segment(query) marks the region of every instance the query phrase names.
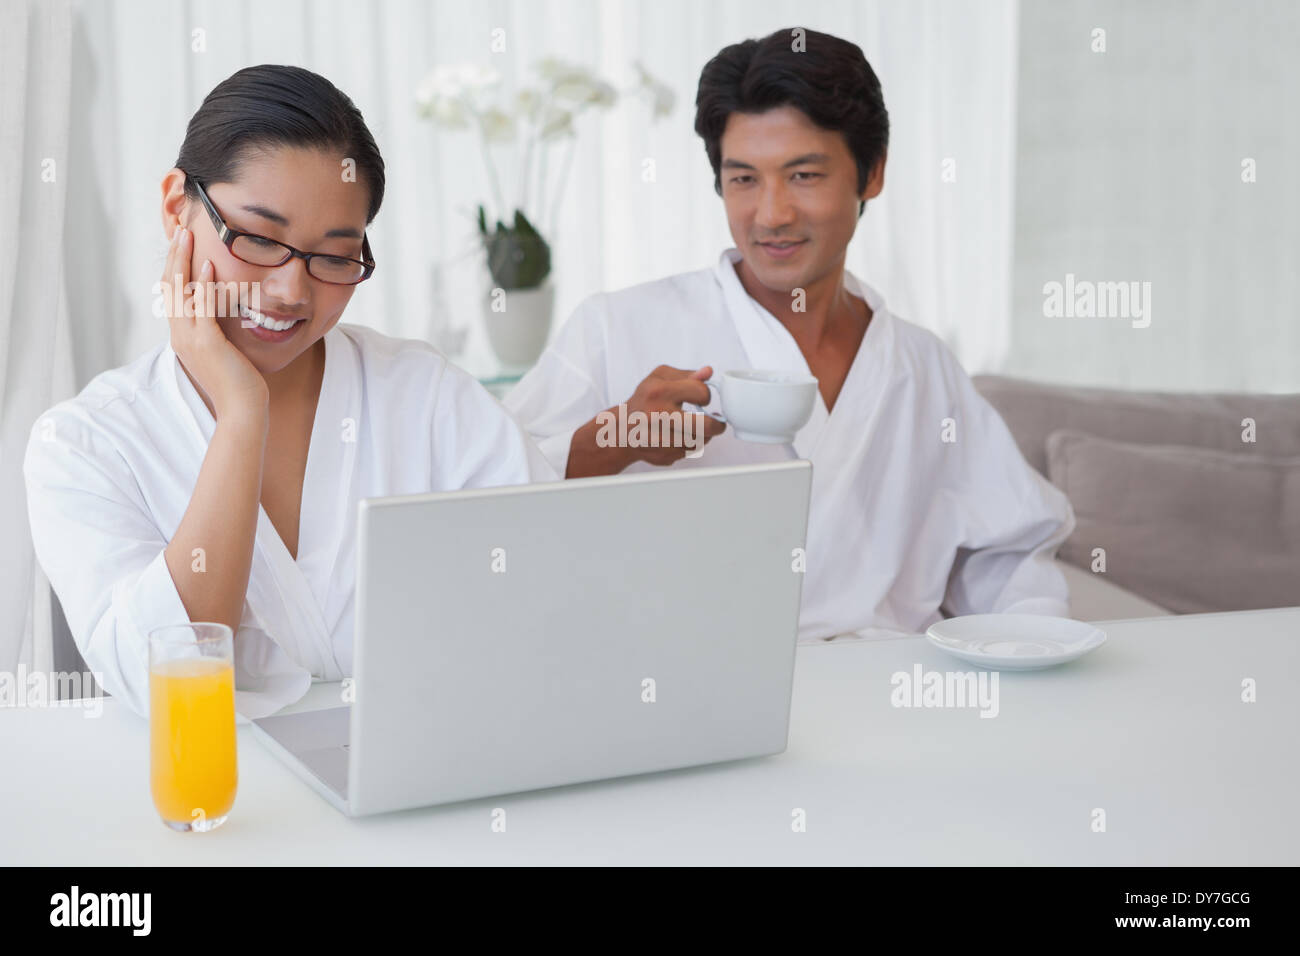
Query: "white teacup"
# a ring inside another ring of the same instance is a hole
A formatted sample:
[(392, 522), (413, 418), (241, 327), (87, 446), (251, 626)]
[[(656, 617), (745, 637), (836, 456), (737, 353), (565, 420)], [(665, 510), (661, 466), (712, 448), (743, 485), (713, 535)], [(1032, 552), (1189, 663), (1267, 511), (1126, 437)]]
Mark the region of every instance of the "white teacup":
[(776, 370), (747, 369), (726, 371), (719, 380), (712, 378), (703, 383), (718, 392), (723, 414), (712, 416), (730, 425), (739, 439), (753, 442), (777, 444), (792, 443), (795, 435), (811, 417), (818, 387), (818, 380), (806, 374)]

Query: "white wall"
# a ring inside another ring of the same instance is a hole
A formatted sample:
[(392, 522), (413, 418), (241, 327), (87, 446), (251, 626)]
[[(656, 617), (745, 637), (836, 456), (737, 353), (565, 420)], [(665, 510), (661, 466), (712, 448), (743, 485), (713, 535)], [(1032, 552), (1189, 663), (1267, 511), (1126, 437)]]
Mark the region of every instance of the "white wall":
[[(1100, 0), (1086, 3), (1022, 3), (1012, 346), (1007, 372), (1043, 380), (1177, 391), (1300, 391), (1300, 178), (1295, 173), (1300, 148), (1300, 4), (1285, 0), (1216, 3), (1209, 0), (1151, 0), (1141, 3)], [(1043, 317), (1044, 282), (1063, 282), (1067, 273), (1091, 280), (1138, 280), (1151, 282), (1151, 324), (1143, 329), (1121, 319)], [(1090, 52), (1092, 29), (1106, 29), (1106, 53)], [(1242, 159), (1257, 161), (1257, 182), (1242, 183)]]

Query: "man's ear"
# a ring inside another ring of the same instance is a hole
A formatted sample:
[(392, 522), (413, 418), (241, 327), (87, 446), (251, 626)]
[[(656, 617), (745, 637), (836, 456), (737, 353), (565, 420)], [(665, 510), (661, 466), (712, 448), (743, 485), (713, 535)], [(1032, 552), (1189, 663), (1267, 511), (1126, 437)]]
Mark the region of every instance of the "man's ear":
[(884, 150), (872, 169), (865, 187), (860, 195), (860, 200), (864, 203), (868, 200), (879, 196), (883, 189), (884, 183), (884, 176), (888, 150)]
[(191, 204), (185, 194), (186, 174), (178, 168), (174, 167), (165, 174), (161, 183), (162, 200), (161, 205), (161, 216), (165, 235), (170, 242), (178, 225), (184, 222), (191, 209)]

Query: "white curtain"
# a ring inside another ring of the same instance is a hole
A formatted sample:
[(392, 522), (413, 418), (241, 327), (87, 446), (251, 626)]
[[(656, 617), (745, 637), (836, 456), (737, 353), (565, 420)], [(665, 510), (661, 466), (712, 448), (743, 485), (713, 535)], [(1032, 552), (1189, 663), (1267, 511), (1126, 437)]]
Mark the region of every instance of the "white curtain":
[(52, 663), (49, 588), (33, 559), (21, 465), (30, 430), (40, 412), (74, 391), (62, 242), (69, 217), (76, 215), (66, 207), (70, 184), (79, 174), (68, 158), (72, 14), (67, 2), (30, 3), (22, 0), (4, 4), (0, 52), (0, 208), (5, 211), (4, 229), (0, 231), (0, 429), (0, 671), (15, 672), (20, 664), (27, 669), (50, 670)]
[[(673, 115), (651, 123), (646, 102), (622, 102), (613, 112), (583, 116), (553, 243), (557, 325), (587, 294), (711, 265), (730, 239), (702, 144), (693, 132), (693, 98), (702, 65), (725, 44), (795, 26), (827, 31), (858, 43), (880, 78), (892, 124), (884, 195), (870, 203), (850, 251), (849, 268), (884, 294), (894, 311), (945, 336), (971, 371), (996, 368), (1007, 348), (1018, 5), (1012, 0), (968, 4), (955, 0), (830, 0), (812, 5), (796, 0), (499, 0), (473, 4), (455, 0), (188, 0), (110, 0), (73, 6), (72, 54), (36, 59), (8, 22), (4, 42), (27, 66), (5, 57), (5, 109), (23, 83), (28, 131), (20, 150), (6, 141), (4, 190), (22, 190), (24, 223), (66, 254), (0, 261), (30, 286), (30, 299), (4, 298), (7, 362), (42, 385), (25, 393), (6, 385), (5, 434), (23, 435), (41, 409), (69, 389), (50, 390), (55, 359), (50, 289), (67, 276), (76, 389), (104, 369), (123, 364), (159, 342), (167, 327), (151, 314), (152, 287), (163, 265), (158, 181), (175, 160), (187, 121), (210, 89), (241, 66), (265, 62), (302, 65), (325, 75), (352, 97), (366, 117), (388, 165), (388, 194), (370, 237), (380, 268), (355, 296), (344, 319), (397, 335), (447, 342), (450, 328), (470, 329), (469, 345), (459, 360), (473, 370), (487, 364), (478, 318), (481, 269), (473, 253), (472, 208), (489, 193), (476, 142), (465, 134), (436, 131), (414, 113), (415, 88), (432, 66), (468, 62), (497, 68), (508, 90), (532, 78), (535, 61), (550, 55), (590, 66), (621, 88), (631, 86), (636, 59), (677, 94)], [(36, 122), (72, 151), (59, 176), (70, 211), (32, 205), (55, 202), (55, 192), (37, 193), (30, 166), (56, 147), (29, 140)], [(13, 658), (23, 618), (7, 589), (0, 661)], [(24, 520), (18, 553), (6, 545), (5, 561), (31, 582), (31, 557)], [(5, 443), (3, 487), (20, 488), (20, 454)], [(35, 68), (63, 78), (52, 85), (23, 80)], [(66, 42), (67, 7), (41, 4), (41, 17), (63, 18)], [(643, 182), (643, 160), (654, 159), (655, 181)], [(9, 251), (19, 232), (10, 228), (3, 239)], [(503, 180), (515, 181), (504, 152)], [(944, 181), (945, 159), (957, 179)], [(10, 494), (3, 507), (20, 516)]]

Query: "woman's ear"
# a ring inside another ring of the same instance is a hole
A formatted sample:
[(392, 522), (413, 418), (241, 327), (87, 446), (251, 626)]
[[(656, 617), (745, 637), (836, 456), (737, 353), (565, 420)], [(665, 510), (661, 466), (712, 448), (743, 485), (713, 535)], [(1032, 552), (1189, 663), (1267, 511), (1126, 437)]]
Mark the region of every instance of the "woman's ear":
[(173, 237), (175, 231), (182, 222), (189, 209), (189, 200), (185, 194), (186, 174), (178, 168), (173, 168), (164, 175), (161, 184), (162, 197), (161, 215), (165, 236), (170, 241)]

